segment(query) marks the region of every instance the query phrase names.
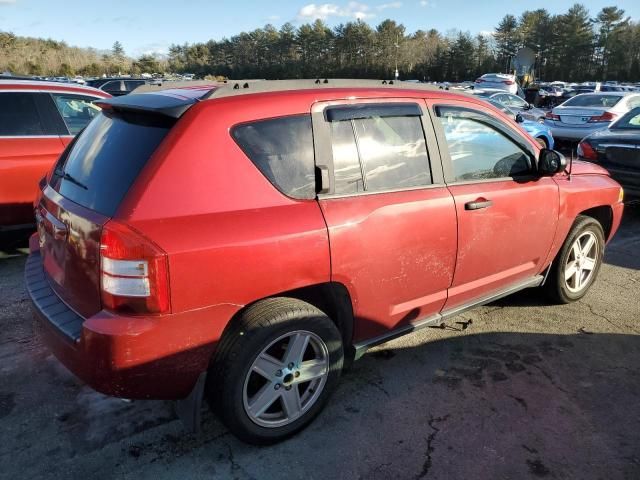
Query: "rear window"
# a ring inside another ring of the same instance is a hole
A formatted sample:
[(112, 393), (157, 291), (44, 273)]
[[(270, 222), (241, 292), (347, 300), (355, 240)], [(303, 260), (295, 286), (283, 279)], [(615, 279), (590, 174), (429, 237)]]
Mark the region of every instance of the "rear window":
[(583, 107), (610, 108), (616, 105), (621, 100), (622, 96), (612, 95), (584, 94), (573, 97), (566, 101), (562, 106)]
[(125, 195), (143, 167), (169, 131), (174, 121), (163, 117), (102, 111), (82, 132), (59, 162), (51, 182), (52, 187), (65, 197), (81, 205), (107, 216), (113, 216)]
[(297, 115), (253, 122), (234, 127), (232, 131), (233, 138), (249, 158), (261, 172), (281, 192), (291, 197), (301, 199), (314, 199), (316, 194), (315, 185), (313, 139), (310, 115)]

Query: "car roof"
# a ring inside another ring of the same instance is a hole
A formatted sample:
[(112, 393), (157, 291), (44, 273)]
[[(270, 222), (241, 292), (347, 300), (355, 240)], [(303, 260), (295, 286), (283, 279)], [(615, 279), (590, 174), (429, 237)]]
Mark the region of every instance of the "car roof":
[[(425, 92), (429, 91), (432, 98), (451, 98), (468, 99), (474, 97), (449, 92), (432, 85), (389, 81), (383, 80), (315, 79), (317, 80), (239, 81), (230, 81), (218, 84), (206, 83), (188, 87), (172, 88), (165, 85), (142, 93), (135, 92), (128, 95), (107, 100), (98, 104), (116, 109), (153, 112), (176, 118), (178, 118), (193, 105), (202, 101), (212, 101), (252, 95), (260, 96), (288, 94), (293, 95), (307, 95), (318, 101), (341, 98), (357, 97), (364, 98), (369, 97), (392, 98), (396, 96), (405, 96), (419, 98), (425, 96)], [(474, 99), (478, 104), (482, 101)]]
[(36, 80), (5, 80), (0, 83), (0, 90), (16, 90), (39, 91), (53, 91), (68, 92), (83, 93), (101, 97), (108, 97), (109, 95), (105, 92), (91, 87), (68, 83), (53, 82)]

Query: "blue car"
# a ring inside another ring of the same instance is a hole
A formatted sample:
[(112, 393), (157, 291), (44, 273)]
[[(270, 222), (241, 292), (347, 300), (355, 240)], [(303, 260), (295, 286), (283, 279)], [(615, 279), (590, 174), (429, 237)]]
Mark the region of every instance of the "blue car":
[(522, 116), (513, 111), (506, 106), (499, 102), (491, 99), (486, 99), (486, 101), (510, 116), (515, 119), (522, 126), (524, 130), (537, 140), (544, 148), (553, 149), (554, 147), (554, 140), (550, 128), (544, 124), (534, 121), (523, 120)]

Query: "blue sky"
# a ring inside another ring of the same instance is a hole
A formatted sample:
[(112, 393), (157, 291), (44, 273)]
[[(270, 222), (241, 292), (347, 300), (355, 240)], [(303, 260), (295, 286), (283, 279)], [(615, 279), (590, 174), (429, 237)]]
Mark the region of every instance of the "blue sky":
[[(491, 31), (506, 13), (518, 15), (524, 11), (544, 7), (552, 13), (565, 12), (576, 0), (551, 0), (540, 2), (529, 0), (366, 0), (359, 1), (257, 0), (108, 0), (104, 1), (80, 0), (0, 0), (0, 30), (9, 31), (19, 35), (43, 37), (63, 40), (72, 45), (109, 49), (116, 39), (122, 43), (127, 54), (135, 56), (145, 53), (166, 53), (168, 45), (174, 43), (195, 42), (226, 37), (271, 23), (278, 27), (288, 21), (297, 25), (321, 18), (331, 26), (358, 18), (374, 25), (389, 17), (404, 24), (410, 32), (420, 29), (436, 28), (444, 32), (451, 29), (467, 30), (473, 33)], [(595, 15), (603, 6), (614, 5), (624, 9), (637, 22), (640, 18), (640, 0), (583, 0), (583, 4)]]

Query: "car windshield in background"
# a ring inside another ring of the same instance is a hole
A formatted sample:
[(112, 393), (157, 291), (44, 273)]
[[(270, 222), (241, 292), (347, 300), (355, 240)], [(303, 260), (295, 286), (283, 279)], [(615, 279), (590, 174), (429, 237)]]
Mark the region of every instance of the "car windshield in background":
[(87, 127), (77, 139), (66, 156), (61, 158), (61, 162), (52, 178), (51, 185), (63, 196), (85, 207), (107, 216), (113, 216), (124, 196), (141, 170), (168, 132), (174, 121), (162, 117), (102, 112)]
[(635, 129), (640, 130), (640, 106), (630, 111), (617, 122), (611, 126), (611, 129)]
[(622, 96), (618, 95), (585, 94), (576, 96), (565, 102), (562, 106), (582, 107), (610, 108), (616, 105), (622, 98)]
[(487, 102), (489, 103), (500, 110), (508, 115), (513, 116), (515, 115), (510, 109), (499, 102), (488, 98)]

